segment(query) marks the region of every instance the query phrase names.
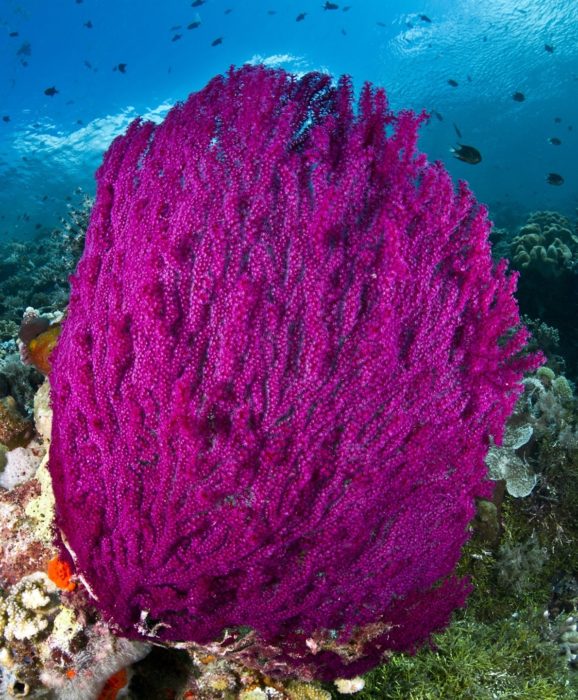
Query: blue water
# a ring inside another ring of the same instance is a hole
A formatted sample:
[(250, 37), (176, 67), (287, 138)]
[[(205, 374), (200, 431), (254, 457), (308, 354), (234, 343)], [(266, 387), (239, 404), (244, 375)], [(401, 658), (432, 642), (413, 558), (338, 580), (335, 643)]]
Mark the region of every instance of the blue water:
[[(578, 203), (578, 0), (350, 0), (338, 3), (339, 10), (324, 10), (322, 0), (208, 0), (196, 9), (186, 0), (0, 0), (0, 239), (30, 237), (56, 225), (70, 204), (94, 190), (94, 171), (110, 141), (138, 114), (160, 120), (172, 104), (204, 86), (213, 75), (248, 61), (263, 61), (297, 72), (319, 70), (352, 75), (357, 89), (365, 79), (386, 87), (392, 107), (434, 110), (438, 113), (423, 130), (420, 145), (431, 159), (443, 159), (454, 177), (467, 179), (480, 200), (488, 203), (497, 223), (513, 224), (535, 209), (554, 209), (573, 217)], [(460, 162), (448, 150), (458, 142), (479, 148), (484, 158), (478, 166)], [(560, 173), (565, 182), (556, 188), (545, 181), (549, 172)], [(516, 91), (526, 95), (523, 103), (511, 99)], [(561, 145), (551, 145), (550, 137), (560, 138)], [(295, 21), (300, 12), (306, 12), (304, 21)], [(51, 87), (58, 91), (52, 96), (44, 94)], [(192, 22), (201, 22), (197, 28), (187, 29)], [(459, 140), (454, 123), (463, 135)]]

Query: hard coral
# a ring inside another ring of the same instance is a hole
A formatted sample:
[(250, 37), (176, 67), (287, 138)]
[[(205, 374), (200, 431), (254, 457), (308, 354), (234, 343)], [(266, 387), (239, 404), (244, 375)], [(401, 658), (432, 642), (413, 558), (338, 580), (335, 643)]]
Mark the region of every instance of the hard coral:
[(484, 459), (491, 435), (499, 442), (524, 369), (537, 365), (537, 357), (517, 357), (526, 341), (513, 295), (516, 279), (491, 263), (486, 213), (462, 182), (456, 192), (446, 171), (415, 150), (421, 116), (389, 111), (384, 92), (365, 85), (355, 113), (350, 81), (312, 73), (298, 79), (281, 71), (248, 66), (219, 77), (171, 111), (161, 126), (137, 121), (111, 146), (97, 175), (98, 187), (84, 254), (72, 283), (71, 304), (54, 357), (51, 377), (54, 418), (50, 464), (63, 543), (103, 614), (126, 636), (237, 647), (249, 663), (265, 665), (272, 673), (329, 679), (355, 676), (393, 651), (411, 649), (428, 638), (467, 597), (468, 583), (452, 576), (478, 496), (489, 495)]
[(29, 443), (33, 433), (33, 427), (30, 421), (24, 418), (17, 409), (15, 400), (10, 396), (0, 399), (0, 443), (10, 449), (18, 447), (22, 447)]

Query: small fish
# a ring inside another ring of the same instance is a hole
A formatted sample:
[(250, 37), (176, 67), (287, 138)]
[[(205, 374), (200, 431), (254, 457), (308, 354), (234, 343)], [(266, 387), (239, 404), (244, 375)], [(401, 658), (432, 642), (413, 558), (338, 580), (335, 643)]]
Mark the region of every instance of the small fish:
[(93, 25), (91, 21), (89, 20), (83, 24), (84, 27), (90, 29), (94, 28), (93, 27)]
[(457, 148), (450, 148), (450, 152), (454, 155), (454, 157), (462, 161), (473, 165), (481, 162), (482, 158), (480, 151), (473, 146), (458, 144)]
[(559, 117), (555, 117), (554, 120), (555, 123), (561, 123), (562, 119)]
[(568, 131), (572, 131), (573, 130), (573, 126), (572, 125), (568, 125), (567, 129)]
[(457, 87), (458, 86), (458, 82), (453, 79), (448, 79), (448, 84), (453, 87)]
[(226, 10), (225, 8), (224, 14), (227, 15), (231, 13), (232, 12), (232, 8), (227, 8)]
[(10, 122), (11, 119), (9, 115), (4, 115), (2, 118), (3, 121), (7, 123)]
[(521, 102), (525, 101), (525, 97), (524, 93), (518, 91), (514, 93), (513, 92), (512, 98), (514, 101)]
[(326, 1), (324, 6), (323, 7), (324, 10), (336, 10), (338, 9), (338, 5), (335, 3), (330, 2)]
[(179, 40), (183, 37), (182, 36), (181, 34), (175, 34), (170, 41), (175, 42)]
[(387, 26), (384, 22), (378, 21), (376, 22), (377, 26), (385, 28)]
[(558, 186), (562, 185), (564, 182), (564, 178), (560, 175), (557, 173), (549, 173), (546, 178), (547, 183), (551, 185)]
[(457, 136), (460, 140), (462, 138), (462, 134), (459, 128), (456, 124), (457, 123), (453, 122), (453, 126)]
[(9, 37), (14, 38), (19, 36), (19, 32), (17, 31), (13, 31), (9, 33)]
[(308, 13), (301, 13), (297, 15), (296, 20), (298, 22), (303, 21), (305, 18), (307, 14)]
[(59, 92), (54, 86), (52, 86), (44, 90), (44, 94), (51, 97), (55, 95)]
[(442, 122), (444, 119), (443, 115), (436, 110), (432, 110), (431, 113), (432, 115), (436, 117), (438, 121)]
[(545, 51), (549, 53), (553, 53), (554, 51), (554, 46), (547, 44), (545, 44), (544, 47)]
[(342, 8), (343, 13), (344, 12), (346, 12), (350, 10), (351, 8), (352, 7), (347, 5)]
[(211, 46), (214, 47), (223, 43), (223, 37), (218, 37), (211, 42)]
[(126, 73), (127, 64), (125, 63), (120, 63), (112, 69), (114, 70), (112, 71), (118, 71), (124, 74), (125, 73)]
[(31, 54), (31, 46), (30, 42), (24, 42), (20, 47), (17, 52), (17, 56), (30, 56)]
[(91, 69), (92, 69), (92, 65), (88, 60), (84, 60), (83, 63), (86, 68)]
[(426, 23), (431, 23), (432, 20), (426, 15), (424, 14), (420, 14), (419, 17), (420, 20)]
[(472, 79), (470, 75), (467, 75), (467, 80), (468, 82), (472, 82)]
[(277, 14), (276, 10), (268, 10), (267, 13), (268, 15), (272, 16), (276, 14)]
[(347, 34), (346, 30), (343, 27), (341, 30), (341, 34), (344, 36), (348, 35)]
[(548, 137), (548, 142), (553, 145), (559, 146), (563, 142), (557, 137), (550, 137), (549, 139)]
[(201, 22), (199, 21), (195, 21), (186, 26), (188, 30), (192, 30), (198, 28), (201, 24)]
[(199, 7), (203, 5), (205, 1), (206, 0), (194, 0), (191, 5), (193, 7)]

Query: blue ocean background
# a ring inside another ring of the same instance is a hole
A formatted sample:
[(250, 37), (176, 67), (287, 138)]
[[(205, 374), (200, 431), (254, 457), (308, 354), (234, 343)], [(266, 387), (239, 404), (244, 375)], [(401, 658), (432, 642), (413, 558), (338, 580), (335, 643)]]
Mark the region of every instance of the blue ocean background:
[[(578, 204), (578, 6), (576, 0), (349, 0), (327, 10), (321, 0), (207, 0), (201, 3), (182, 0), (0, 0), (0, 240), (31, 238), (56, 226), (66, 210), (87, 193), (94, 194), (94, 174), (109, 143), (138, 115), (160, 121), (172, 104), (204, 86), (211, 77), (233, 65), (260, 61), (299, 73), (314, 70), (351, 74), (357, 91), (366, 79), (386, 89), (393, 109), (427, 110), (433, 115), (422, 131), (420, 147), (431, 160), (442, 159), (455, 179), (466, 179), (498, 225), (514, 226), (523, 222), (528, 211), (551, 208), (573, 218)], [(473, 145), (482, 153), (483, 161), (475, 166), (456, 160), (449, 150), (458, 143)], [(545, 180), (550, 172), (563, 176), (564, 184), (555, 187)], [(516, 91), (524, 94), (524, 102), (512, 99)], [(549, 141), (553, 136), (562, 142), (556, 146)]]

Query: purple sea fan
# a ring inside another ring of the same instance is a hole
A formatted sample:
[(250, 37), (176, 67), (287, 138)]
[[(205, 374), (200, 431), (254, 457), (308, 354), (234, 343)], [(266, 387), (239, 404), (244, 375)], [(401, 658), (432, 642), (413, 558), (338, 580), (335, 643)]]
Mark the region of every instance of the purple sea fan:
[[(173, 109), (159, 126), (137, 120), (112, 144), (97, 175), (97, 196), (51, 376), (54, 424), (50, 460), (59, 529), (102, 613), (124, 636), (207, 643), (222, 636), (224, 628), (250, 627), (286, 668), (324, 678), (355, 675), (379, 661), (388, 651), (412, 649), (447, 622), (452, 610), (464, 603), (469, 585), (452, 575), (474, 511), (474, 497), (489, 493), (484, 460), (490, 435), (499, 440), (518, 393), (522, 371), (538, 364), (537, 357), (519, 357), (527, 339), (513, 295), (516, 277), (491, 264), (487, 215), (462, 182), (456, 190), (441, 163), (430, 164), (415, 148), (421, 116), (389, 111), (384, 91), (364, 85), (355, 111), (350, 81), (311, 73), (299, 79), (279, 70), (247, 66), (216, 78)], [(356, 653), (335, 650), (355, 638)]]

